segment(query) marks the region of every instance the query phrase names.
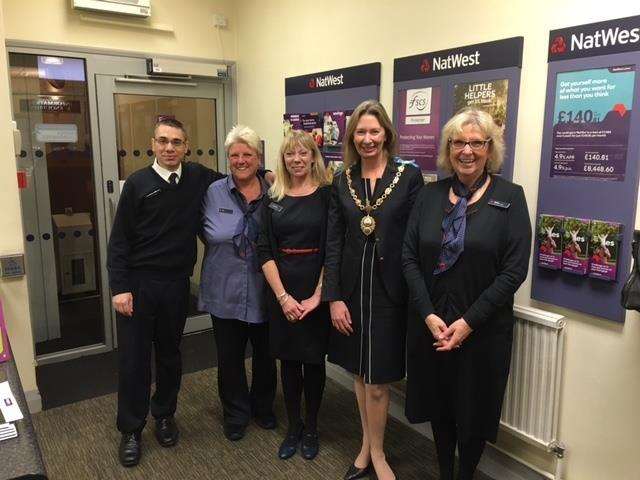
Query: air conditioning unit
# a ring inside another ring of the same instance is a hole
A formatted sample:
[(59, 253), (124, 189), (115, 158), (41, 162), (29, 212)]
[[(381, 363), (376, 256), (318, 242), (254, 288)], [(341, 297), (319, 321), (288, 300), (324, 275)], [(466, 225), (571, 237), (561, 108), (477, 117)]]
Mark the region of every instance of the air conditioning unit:
[(72, 0), (74, 9), (86, 10), (124, 15), (128, 15), (140, 17), (151, 17), (151, 0)]

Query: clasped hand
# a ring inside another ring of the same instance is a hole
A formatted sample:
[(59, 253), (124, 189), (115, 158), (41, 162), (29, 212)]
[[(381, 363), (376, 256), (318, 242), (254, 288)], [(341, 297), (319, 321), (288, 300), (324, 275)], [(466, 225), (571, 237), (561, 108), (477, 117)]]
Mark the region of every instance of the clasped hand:
[(282, 304), (281, 307), (286, 319), (290, 322), (294, 323), (303, 319), (319, 306), (320, 302), (320, 294), (316, 292), (316, 293), (307, 299), (298, 302), (296, 299), (289, 295)]
[(431, 333), (435, 341), (433, 344), (437, 351), (450, 351), (460, 347), (465, 339), (470, 335), (473, 330), (471, 328), (463, 318), (460, 318), (447, 327), (446, 323), (438, 316), (434, 314), (431, 314), (426, 317), (425, 322)]

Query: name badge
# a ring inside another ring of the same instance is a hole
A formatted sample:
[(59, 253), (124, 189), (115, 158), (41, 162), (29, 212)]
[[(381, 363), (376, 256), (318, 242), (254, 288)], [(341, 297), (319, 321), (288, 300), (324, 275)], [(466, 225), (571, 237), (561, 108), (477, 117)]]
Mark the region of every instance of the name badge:
[(279, 213), (283, 211), (284, 209), (282, 206), (277, 203), (273, 202), (272, 202), (267, 206), (270, 208), (275, 211)]
[(231, 209), (223, 208), (219, 208), (219, 213), (232, 214), (233, 214), (233, 210)]
[(507, 209), (510, 207), (510, 203), (497, 200), (493, 199), (488, 200), (488, 204), (501, 209)]
[(146, 195), (145, 194), (145, 198), (149, 198), (154, 196), (158, 194), (162, 191), (161, 189), (157, 189), (151, 192)]

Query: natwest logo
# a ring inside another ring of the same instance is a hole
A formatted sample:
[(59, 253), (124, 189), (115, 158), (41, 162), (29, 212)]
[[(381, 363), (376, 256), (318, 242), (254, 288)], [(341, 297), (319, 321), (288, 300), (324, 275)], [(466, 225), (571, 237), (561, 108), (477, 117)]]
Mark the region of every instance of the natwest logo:
[(455, 54), (451, 54), (446, 57), (434, 57), (432, 63), (432, 68), (434, 72), (436, 71), (447, 70), (461, 67), (465, 67), (479, 65), (480, 61), (480, 53), (476, 49), (475, 53), (467, 55), (461, 53)]
[(420, 67), (420, 71), (425, 74), (429, 72), (431, 70), (431, 66), (428, 58), (426, 58), (422, 60)]
[(322, 77), (311, 78), (308, 83), (309, 88), (328, 87), (335, 86), (339, 86), (344, 84), (344, 74), (336, 75), (330, 74)]
[(634, 43), (640, 42), (640, 27), (629, 29), (625, 29), (617, 27), (615, 28), (601, 29), (591, 34), (571, 34), (571, 51), (580, 50), (589, 50), (589, 49)]
[(561, 35), (557, 35), (553, 40), (550, 47), (550, 50), (552, 54), (560, 54), (565, 52), (567, 47), (565, 38)]

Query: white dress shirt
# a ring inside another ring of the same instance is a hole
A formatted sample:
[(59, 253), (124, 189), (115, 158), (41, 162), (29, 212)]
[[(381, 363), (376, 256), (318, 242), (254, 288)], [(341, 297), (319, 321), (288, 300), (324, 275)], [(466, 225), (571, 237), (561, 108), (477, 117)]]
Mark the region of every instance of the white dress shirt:
[(182, 167), (181, 163), (175, 171), (171, 171), (163, 167), (158, 163), (157, 159), (154, 159), (154, 163), (153, 163), (152, 167), (167, 183), (171, 183), (170, 182), (169, 178), (172, 173), (176, 173), (177, 175), (176, 183), (179, 183), (181, 176), (182, 171)]

